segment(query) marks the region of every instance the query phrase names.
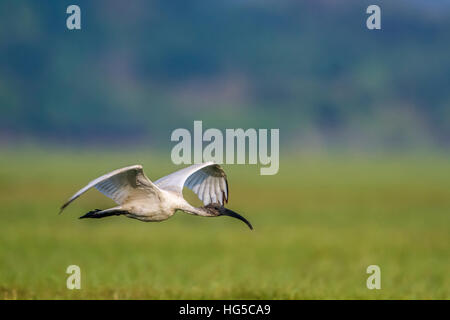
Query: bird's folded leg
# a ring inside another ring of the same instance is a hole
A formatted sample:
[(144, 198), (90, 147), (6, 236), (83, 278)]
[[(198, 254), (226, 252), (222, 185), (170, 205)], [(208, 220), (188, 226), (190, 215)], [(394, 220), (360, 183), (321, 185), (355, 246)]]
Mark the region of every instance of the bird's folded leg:
[(80, 217), (79, 218), (79, 219), (88, 218), (94, 218), (94, 215), (97, 213), (103, 211), (100, 209), (96, 209), (88, 212), (84, 215)]
[(128, 213), (128, 212), (121, 210), (116, 209), (118, 208), (111, 208), (113, 209), (108, 209), (104, 210), (96, 209), (91, 211), (80, 217), (79, 218), (79, 219), (88, 218), (101, 218), (115, 215), (119, 215)]

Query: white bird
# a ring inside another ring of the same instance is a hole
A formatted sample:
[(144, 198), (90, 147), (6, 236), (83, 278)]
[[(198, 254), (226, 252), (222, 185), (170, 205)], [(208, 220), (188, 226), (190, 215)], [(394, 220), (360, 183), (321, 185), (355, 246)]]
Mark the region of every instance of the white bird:
[[(79, 218), (101, 218), (114, 215), (121, 215), (147, 222), (154, 221), (162, 221), (171, 217), (178, 209), (189, 214), (207, 217), (230, 216), (241, 220), (247, 224), (249, 228), (253, 229), (252, 225), (243, 217), (235, 212), (224, 207), (224, 203), (228, 203), (228, 184), (225, 172), (220, 166), (211, 162), (200, 164), (195, 164), (161, 178), (153, 183), (144, 173), (142, 165), (135, 165), (115, 170), (92, 181), (72, 196), (61, 208), (60, 213), (72, 202), (88, 190), (94, 187), (102, 193), (116, 202), (118, 206), (103, 210), (97, 209), (87, 213)], [(194, 207), (185, 200), (182, 193), (184, 187), (191, 189), (205, 204), (201, 207)]]

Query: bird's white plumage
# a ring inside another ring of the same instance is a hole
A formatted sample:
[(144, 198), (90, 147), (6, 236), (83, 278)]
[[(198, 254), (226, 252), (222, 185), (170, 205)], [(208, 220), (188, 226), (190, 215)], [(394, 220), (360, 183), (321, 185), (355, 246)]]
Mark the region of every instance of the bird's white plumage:
[(182, 197), (182, 191), (184, 187), (191, 189), (205, 205), (212, 203), (218, 203), (222, 205), (228, 201), (228, 185), (226, 175), (222, 168), (218, 165), (208, 161), (207, 163), (195, 164), (183, 169), (179, 170), (156, 181), (155, 184), (161, 189), (179, 193)]
[[(124, 214), (129, 217), (145, 221), (160, 221), (165, 220), (172, 216), (178, 209), (191, 214), (203, 216), (218, 216), (220, 211), (212, 211), (210, 207), (206, 208), (207, 204), (215, 204), (223, 206), (228, 199), (228, 185), (225, 172), (220, 166), (211, 162), (200, 164), (196, 164), (180, 170), (166, 176), (153, 183), (145, 176), (141, 165), (130, 166), (113, 171), (92, 181), (72, 196), (61, 208), (61, 212), (72, 202), (90, 189), (94, 187), (107, 196), (115, 201), (120, 206), (104, 210), (95, 210), (86, 214), (89, 217), (100, 217), (115, 214)], [(195, 208), (184, 199), (182, 191), (184, 187), (190, 188), (205, 204), (204, 208)]]
[(76, 193), (62, 206), (61, 211), (77, 198), (90, 189), (94, 187), (106, 196), (110, 198), (120, 205), (124, 204), (129, 197), (134, 199), (147, 197), (151, 194), (159, 191), (158, 187), (151, 182), (145, 175), (141, 165), (135, 165), (115, 170), (100, 177), (90, 182)]

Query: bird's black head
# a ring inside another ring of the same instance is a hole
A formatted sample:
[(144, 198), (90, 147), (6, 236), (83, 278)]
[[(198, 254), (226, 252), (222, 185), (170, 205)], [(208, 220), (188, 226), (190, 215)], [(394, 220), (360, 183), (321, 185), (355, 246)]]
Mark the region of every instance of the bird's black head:
[(236, 218), (242, 221), (247, 224), (248, 227), (252, 230), (253, 230), (253, 228), (250, 222), (243, 217), (237, 213), (233, 211), (228, 209), (221, 205), (217, 203), (211, 203), (204, 207), (211, 213), (216, 216), (228, 216)]

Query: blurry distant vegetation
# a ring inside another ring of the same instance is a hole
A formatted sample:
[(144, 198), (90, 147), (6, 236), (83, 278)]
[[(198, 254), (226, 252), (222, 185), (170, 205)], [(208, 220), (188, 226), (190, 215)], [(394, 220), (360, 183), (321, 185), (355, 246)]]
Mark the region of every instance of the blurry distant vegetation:
[[(450, 148), (450, 2), (408, 1), (285, 1), (281, 0), (175, 1), (8, 1), (0, 2), (0, 142), (27, 140), (81, 144), (94, 143), (111, 144), (133, 138), (134, 142), (157, 145), (168, 144), (171, 130), (180, 127), (192, 128), (192, 120), (204, 120), (204, 127), (254, 127), (281, 128), (281, 143), (298, 146), (323, 145), (355, 147), (407, 148), (421, 146)], [(367, 5), (379, 3), (382, 8), (382, 31), (369, 31), (365, 27)], [(82, 9), (82, 31), (66, 30), (66, 6), (77, 3)]]

